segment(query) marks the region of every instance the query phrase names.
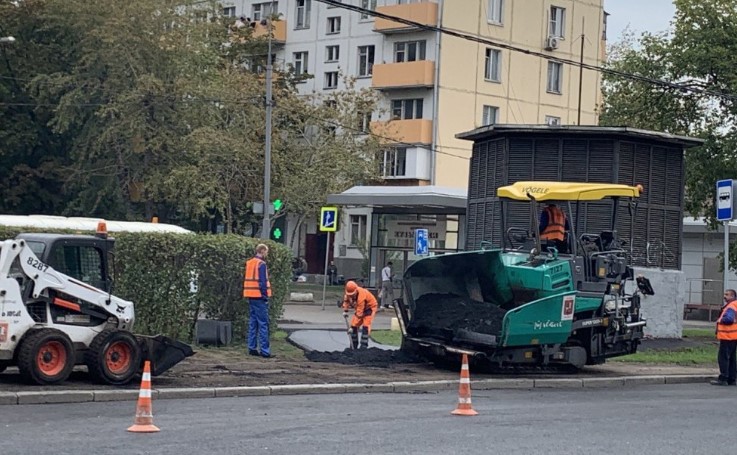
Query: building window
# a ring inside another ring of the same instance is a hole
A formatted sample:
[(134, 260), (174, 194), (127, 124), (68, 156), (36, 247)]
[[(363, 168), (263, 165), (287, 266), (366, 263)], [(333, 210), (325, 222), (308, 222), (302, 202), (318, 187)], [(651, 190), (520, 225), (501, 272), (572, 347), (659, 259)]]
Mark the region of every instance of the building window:
[(367, 215), (350, 215), (351, 233), (350, 244), (353, 246), (365, 245), (367, 238)]
[(227, 7), (223, 8), (223, 15), (226, 17), (235, 17), (236, 13), (236, 9), (233, 5), (232, 7)]
[(335, 45), (331, 45), (333, 46), (326, 46), (326, 62), (337, 62), (339, 59), (339, 46)]
[(330, 17), (328, 18), (327, 19), (327, 29), (326, 33), (329, 34), (335, 34), (340, 33), (341, 29), (341, 17)]
[(501, 82), (501, 50), (486, 48), (485, 70), (485, 74), (484, 76), (486, 80), (496, 82)]
[(392, 100), (392, 120), (413, 119), (421, 119), (423, 116), (423, 99), (405, 99), (401, 100)]
[(561, 94), (562, 82), (562, 73), (563, 67), (562, 63), (554, 62), (548, 62), (547, 85), (547, 92), (557, 94)]
[(499, 122), (499, 108), (495, 106), (483, 105), (482, 126), (493, 125)]
[(338, 84), (338, 73), (337, 71), (334, 71), (330, 72), (326, 72), (325, 75), (324, 88), (327, 89), (333, 89), (337, 88)]
[(503, 22), (503, 0), (488, 0), (488, 22), (495, 24), (501, 25)]
[[(375, 0), (361, 0), (361, 8), (368, 10), (374, 11), (375, 10), (377, 5), (377, 1)], [(370, 18), (370, 16), (369, 15), (365, 13), (361, 13), (360, 18), (361, 20), (365, 20)]]
[(373, 45), (369, 46), (358, 46), (358, 56), (359, 60), (358, 67), (358, 76), (361, 77), (371, 76), (373, 68), (375, 51)]
[(275, 0), (275, 2), (267, 2), (257, 3), (252, 6), (252, 20), (257, 22), (263, 19), (266, 19), (277, 13), (278, 9), (278, 4)]
[(310, 26), (311, 4), (311, 0), (296, 0), (296, 28), (309, 28)]
[(399, 42), (394, 44), (395, 63), (425, 60), (426, 54), (426, 41), (421, 41)]
[(550, 11), (549, 36), (564, 38), (565, 24), (565, 8), (551, 6)]
[(357, 132), (367, 134), (370, 130), (370, 126), (372, 118), (372, 112), (358, 112), (357, 128)]
[(550, 126), (560, 126), (561, 124), (561, 118), (556, 116), (545, 115), (545, 124), (549, 125)]
[(297, 52), (293, 54), (293, 61), (294, 71), (295, 75), (300, 75), (308, 73), (308, 52)]
[(385, 150), (382, 165), (381, 175), (384, 177), (404, 177), (406, 174), (406, 148), (394, 148), (389, 150)]

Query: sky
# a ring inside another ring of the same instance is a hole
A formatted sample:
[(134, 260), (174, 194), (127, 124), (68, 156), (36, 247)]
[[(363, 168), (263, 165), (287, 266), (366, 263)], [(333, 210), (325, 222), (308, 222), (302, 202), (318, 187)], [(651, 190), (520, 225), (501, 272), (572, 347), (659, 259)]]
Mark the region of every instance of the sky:
[(675, 8), (671, 0), (604, 0), (604, 10), (610, 14), (608, 19), (607, 38), (610, 43), (618, 41), (623, 31), (629, 25), (631, 29), (639, 34), (643, 32), (657, 32), (667, 30), (675, 12)]

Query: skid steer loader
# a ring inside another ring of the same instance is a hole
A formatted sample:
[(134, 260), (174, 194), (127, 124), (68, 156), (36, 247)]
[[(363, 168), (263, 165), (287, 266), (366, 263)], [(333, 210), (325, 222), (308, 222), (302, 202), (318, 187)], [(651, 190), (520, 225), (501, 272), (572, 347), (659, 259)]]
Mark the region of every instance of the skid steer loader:
[(25, 381), (40, 384), (57, 384), (67, 379), (75, 365), (85, 365), (93, 379), (101, 383), (120, 385), (130, 382), (140, 370), (144, 360), (151, 360), (152, 374), (159, 375), (193, 353), (191, 346), (163, 336), (145, 336), (132, 334), (134, 319), (134, 303), (112, 295), (111, 261), (114, 239), (108, 238), (102, 223), (97, 235), (21, 234), (15, 239), (0, 242), (0, 372), (11, 366), (17, 366)]

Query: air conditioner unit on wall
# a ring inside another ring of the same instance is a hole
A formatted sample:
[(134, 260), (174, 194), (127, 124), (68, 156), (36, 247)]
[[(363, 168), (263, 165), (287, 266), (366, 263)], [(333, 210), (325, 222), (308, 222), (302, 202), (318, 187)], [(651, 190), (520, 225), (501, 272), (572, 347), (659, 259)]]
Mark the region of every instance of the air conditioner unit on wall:
[(545, 49), (551, 51), (549, 50), (554, 50), (558, 48), (559, 46), (559, 38), (554, 36), (549, 36), (546, 38), (545, 45)]

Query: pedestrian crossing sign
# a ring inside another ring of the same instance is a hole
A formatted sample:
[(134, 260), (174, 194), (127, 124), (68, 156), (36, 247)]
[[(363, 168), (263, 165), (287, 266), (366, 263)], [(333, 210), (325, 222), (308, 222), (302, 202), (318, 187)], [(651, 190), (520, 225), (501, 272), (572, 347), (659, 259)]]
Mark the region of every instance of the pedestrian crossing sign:
[(320, 226), (320, 231), (325, 232), (336, 232), (338, 227), (338, 207), (321, 207)]

